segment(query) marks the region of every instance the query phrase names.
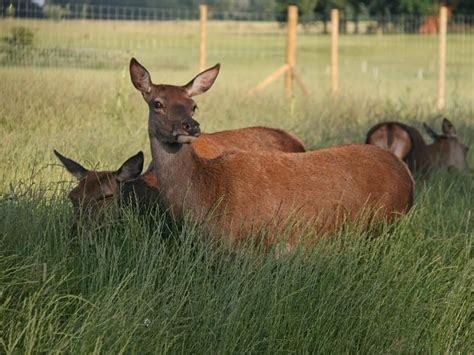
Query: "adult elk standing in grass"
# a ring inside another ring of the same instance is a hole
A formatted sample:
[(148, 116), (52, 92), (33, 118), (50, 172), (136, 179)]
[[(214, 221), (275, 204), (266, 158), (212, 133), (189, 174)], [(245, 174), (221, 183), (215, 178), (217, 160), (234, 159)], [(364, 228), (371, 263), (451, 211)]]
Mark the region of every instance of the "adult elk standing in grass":
[(258, 152), (223, 152), (207, 137), (199, 137), (199, 123), (193, 119), (195, 103), (192, 97), (206, 92), (213, 84), (219, 72), (219, 64), (204, 71), (184, 86), (154, 85), (147, 70), (132, 57), (130, 64), (131, 79), (134, 85), (141, 93), (149, 108), (149, 132), (153, 161), (160, 186), (160, 198), (163, 204), (171, 209), (175, 217), (180, 219), (188, 215), (196, 222), (205, 222), (210, 233), (233, 241), (243, 239), (263, 228), (270, 233), (269, 243), (284, 231), (290, 221), (299, 224), (290, 231), (287, 247), (291, 248), (301, 228), (314, 227), (318, 235), (333, 231), (345, 221), (356, 223), (369, 212), (372, 219), (391, 222), (395, 216), (406, 213), (412, 205), (414, 185), (410, 172), (401, 161), (388, 152), (370, 145), (350, 145), (304, 153)]
[[(88, 215), (97, 217), (101, 215), (114, 199), (129, 202), (136, 198), (139, 207), (144, 210), (148, 210), (158, 200), (159, 186), (154, 169), (153, 164), (141, 175), (144, 159), (142, 151), (128, 159), (118, 171), (100, 171), (88, 170), (78, 163), (69, 158), (65, 157), (55, 150), (54, 152), (64, 166), (79, 182), (77, 186), (70, 191), (69, 196), (77, 215), (86, 211)], [(204, 134), (221, 152), (238, 150), (261, 151), (305, 152), (304, 144), (296, 137), (282, 130), (262, 127), (251, 127), (243, 129), (230, 130), (209, 134)]]
[(467, 158), (468, 147), (459, 140), (454, 126), (448, 119), (444, 118), (442, 124), (442, 128), (443, 134), (438, 134), (424, 123), (424, 128), (433, 140), (433, 144), (427, 144), (417, 129), (399, 122), (382, 122), (372, 127), (367, 134), (366, 143), (378, 146), (389, 151), (407, 163), (411, 170), (423, 173), (427, 173), (431, 170), (436, 169), (451, 168), (462, 171), (468, 171)]

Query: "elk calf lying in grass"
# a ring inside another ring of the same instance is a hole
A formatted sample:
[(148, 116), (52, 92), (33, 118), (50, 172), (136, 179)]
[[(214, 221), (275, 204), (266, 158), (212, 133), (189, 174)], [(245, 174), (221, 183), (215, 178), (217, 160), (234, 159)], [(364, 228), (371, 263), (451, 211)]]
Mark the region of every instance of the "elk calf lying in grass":
[(68, 172), (72, 174), (78, 181), (78, 185), (71, 190), (68, 196), (74, 207), (76, 216), (85, 215), (88, 217), (97, 218), (117, 197), (122, 202), (126, 201), (131, 202), (135, 197), (140, 207), (153, 206), (157, 201), (158, 191), (158, 185), (156, 179), (156, 175), (151, 167), (141, 176), (144, 161), (144, 157), (142, 151), (129, 158), (117, 171), (101, 171), (89, 170), (85, 168), (80, 164), (62, 155), (54, 149), (55, 154), (64, 166)]
[[(192, 97), (204, 93), (212, 86), (219, 72), (217, 65), (201, 73), (184, 86), (154, 85), (147, 70), (132, 58), (130, 65), (131, 78), (134, 85), (142, 94), (149, 108), (149, 134), (154, 165), (160, 186), (160, 200), (166, 207), (170, 208), (177, 219), (188, 215), (197, 222), (205, 222), (211, 233), (234, 241), (244, 239), (250, 234), (263, 228), (267, 229), (273, 237), (282, 232), (289, 220), (295, 217), (302, 227), (312, 226), (319, 235), (335, 231), (345, 220), (356, 224), (366, 212), (370, 210), (372, 219), (391, 222), (395, 216), (406, 213), (412, 205), (414, 185), (410, 172), (401, 161), (388, 152), (370, 145), (350, 145), (303, 153), (223, 151), (206, 136), (200, 136), (199, 124), (193, 118), (195, 103)], [(287, 245), (291, 247), (293, 240)]]
[(377, 124), (370, 129), (367, 134), (366, 143), (378, 146), (389, 151), (407, 163), (411, 171), (426, 173), (434, 169), (453, 168), (462, 171), (468, 171), (467, 158), (468, 147), (460, 141), (457, 136), (455, 127), (448, 119), (444, 118), (442, 124), (443, 135), (438, 134), (424, 123), (424, 128), (434, 141), (432, 144), (426, 144), (420, 133), (416, 128), (397, 122), (385, 122)]
[[(86, 209), (89, 215), (99, 215), (116, 197), (123, 201), (129, 201), (136, 196), (139, 208), (149, 209), (157, 200), (159, 192), (159, 185), (152, 163), (145, 173), (141, 175), (143, 164), (143, 153), (141, 152), (130, 158), (116, 171), (91, 171), (86, 169), (78, 163), (62, 155), (55, 150), (54, 152), (68, 171), (79, 180), (78, 185), (68, 194), (78, 214)], [(224, 131), (210, 134), (203, 134), (220, 152), (242, 150), (295, 152), (305, 152), (304, 144), (296, 137), (282, 130), (262, 127), (251, 127), (242, 129)]]

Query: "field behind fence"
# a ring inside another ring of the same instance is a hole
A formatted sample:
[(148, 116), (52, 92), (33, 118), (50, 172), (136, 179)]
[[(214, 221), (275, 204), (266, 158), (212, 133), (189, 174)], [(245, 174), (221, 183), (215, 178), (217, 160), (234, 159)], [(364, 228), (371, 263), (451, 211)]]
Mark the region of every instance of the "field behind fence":
[[(75, 5), (53, 18), (38, 18), (37, 12), (25, 13), (28, 9), (23, 9), (22, 17), (8, 17), (8, 9), (1, 9), (0, 30), (0, 62), (2, 66), (81, 68), (125, 70), (131, 56), (135, 56), (154, 70), (161, 72), (181, 71), (194, 72), (199, 69), (201, 36), (198, 10), (154, 9)], [(436, 17), (401, 16), (387, 19), (360, 19), (356, 22), (341, 18), (339, 42), (339, 92), (342, 96), (356, 94), (395, 100), (401, 97), (415, 101), (436, 101), (439, 64), (439, 42)], [(287, 30), (283, 14), (267, 13), (230, 13), (215, 11), (209, 7), (205, 31), (205, 46), (206, 66), (221, 62), (223, 80), (231, 80), (244, 94), (279, 67), (285, 63)], [(474, 18), (455, 14), (448, 18), (446, 61), (446, 89), (447, 105), (469, 105), (473, 110), (474, 84)], [(298, 23), (296, 45), (296, 66), (311, 95), (323, 95), (331, 90), (331, 39), (329, 35), (331, 24), (316, 18), (302, 18)], [(283, 90), (279, 84), (270, 90)], [(424, 31), (434, 33), (420, 34)]]

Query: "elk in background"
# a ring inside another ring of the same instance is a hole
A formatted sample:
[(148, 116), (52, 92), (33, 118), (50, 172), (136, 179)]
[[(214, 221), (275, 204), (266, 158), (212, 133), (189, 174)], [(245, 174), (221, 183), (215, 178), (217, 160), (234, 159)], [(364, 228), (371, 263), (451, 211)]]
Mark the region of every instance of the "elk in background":
[(429, 173), (433, 169), (455, 169), (461, 171), (468, 171), (467, 158), (468, 146), (462, 143), (458, 137), (454, 125), (445, 117), (442, 123), (442, 130), (443, 134), (439, 134), (424, 123), (424, 128), (433, 140), (433, 143), (427, 144), (417, 129), (399, 122), (383, 122), (374, 126), (367, 132), (366, 143), (378, 146), (389, 151), (405, 162), (413, 172)]

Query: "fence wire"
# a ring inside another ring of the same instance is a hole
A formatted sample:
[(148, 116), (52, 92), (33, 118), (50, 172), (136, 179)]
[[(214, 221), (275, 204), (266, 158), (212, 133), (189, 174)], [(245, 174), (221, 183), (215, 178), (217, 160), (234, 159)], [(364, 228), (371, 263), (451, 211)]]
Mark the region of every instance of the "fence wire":
[[(7, 7), (0, 8), (0, 66), (124, 69), (131, 55), (137, 56), (156, 67), (172, 70), (197, 69), (199, 48), (199, 10), (100, 6), (75, 4), (63, 7), (52, 7), (41, 9), (37, 7), (14, 9)], [(377, 92), (382, 85), (388, 91), (395, 86), (398, 96), (409, 90), (415, 91), (422, 86), (436, 87), (438, 55), (437, 16), (406, 16), (375, 18), (342, 18), (340, 22), (340, 89), (361, 87)], [(252, 67), (254, 75), (251, 79), (256, 83), (284, 63), (286, 38), (285, 13), (254, 13), (215, 11), (210, 7), (207, 28), (207, 59), (209, 66), (219, 61), (231, 71), (240, 72)], [(310, 88), (327, 84), (330, 73), (330, 22), (326, 19), (311, 16), (300, 18), (297, 41), (297, 67)], [(447, 75), (448, 91), (455, 91), (474, 98), (474, 16), (451, 15), (448, 24)]]

